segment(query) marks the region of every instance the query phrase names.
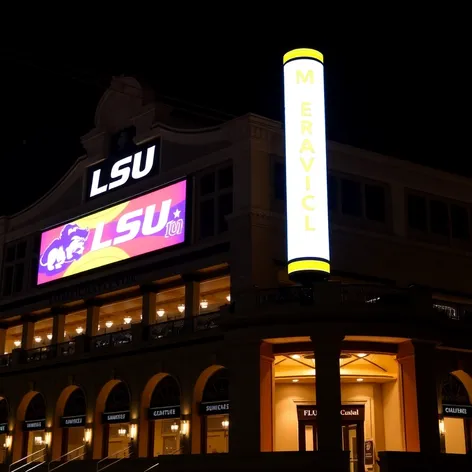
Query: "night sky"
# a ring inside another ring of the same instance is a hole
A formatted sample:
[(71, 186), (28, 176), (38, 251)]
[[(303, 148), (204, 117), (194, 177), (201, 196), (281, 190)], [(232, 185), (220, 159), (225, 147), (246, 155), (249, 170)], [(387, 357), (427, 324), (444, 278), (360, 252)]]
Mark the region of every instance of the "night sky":
[(96, 106), (112, 75), (136, 75), (154, 84), (160, 94), (236, 115), (252, 112), (279, 120), (282, 116), (282, 55), (293, 47), (314, 47), (325, 54), (325, 72), (328, 139), (352, 145), (453, 172), (472, 175), (472, 168), (469, 163), (468, 136), (470, 119), (467, 102), (468, 62), (461, 60), (460, 53), (444, 42), (431, 42), (429, 37), (418, 34), (415, 39), (379, 34), (379, 30), (360, 37), (353, 35), (334, 41), (308, 34), (280, 41), (268, 36), (246, 41), (247, 47), (238, 40), (216, 45), (214, 39), (204, 43), (196, 38), (182, 46), (148, 41), (148, 47), (117, 46), (94, 50), (78, 43), (63, 50), (33, 43), (23, 47), (0, 47), (3, 74), (1, 78), (3, 123), (0, 176), (0, 215), (12, 214), (31, 204), (53, 186), (83, 152), (79, 137), (91, 129)]

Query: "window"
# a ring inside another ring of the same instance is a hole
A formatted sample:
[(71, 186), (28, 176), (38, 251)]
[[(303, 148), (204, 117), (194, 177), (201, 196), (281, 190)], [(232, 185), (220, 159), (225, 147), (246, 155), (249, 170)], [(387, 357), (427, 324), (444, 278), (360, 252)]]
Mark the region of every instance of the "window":
[(422, 238), (430, 239), (434, 242), (446, 242), (458, 244), (461, 242), (470, 242), (470, 234), (469, 209), (464, 205), (457, 203), (451, 203), (436, 197), (431, 197), (424, 195), (408, 194), (407, 199), (407, 219), (409, 228), (414, 231), (417, 236), (421, 235)]
[(360, 179), (351, 178), (328, 173), (328, 206), (331, 218), (335, 215), (340, 224), (344, 223), (370, 227), (376, 224), (387, 225), (387, 187), (381, 184), (370, 183), (364, 182)]
[(10, 296), (13, 294), (21, 292), (24, 287), (25, 267), (27, 252), (27, 243), (25, 239), (20, 241), (14, 242), (8, 244), (5, 249), (5, 254), (3, 272), (2, 296)]
[(199, 182), (199, 238), (202, 239), (222, 233), (228, 230), (226, 217), (233, 212), (233, 170), (231, 165), (226, 165), (206, 174), (200, 175)]
[(285, 170), (285, 166), (283, 162), (275, 162), (273, 168), (273, 175), (274, 195), (275, 199), (285, 201), (286, 199), (286, 187)]

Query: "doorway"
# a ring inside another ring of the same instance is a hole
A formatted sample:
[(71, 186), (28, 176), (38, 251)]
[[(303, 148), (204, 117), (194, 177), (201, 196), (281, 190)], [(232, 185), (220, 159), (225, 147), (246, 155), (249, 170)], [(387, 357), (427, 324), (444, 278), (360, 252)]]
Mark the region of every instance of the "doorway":
[[(363, 421), (347, 421), (342, 423), (342, 447), (343, 451), (350, 451), (350, 472), (364, 472), (364, 428)], [(298, 433), (299, 441), (299, 451), (318, 451), (318, 437), (317, 424), (316, 420), (300, 420)]]

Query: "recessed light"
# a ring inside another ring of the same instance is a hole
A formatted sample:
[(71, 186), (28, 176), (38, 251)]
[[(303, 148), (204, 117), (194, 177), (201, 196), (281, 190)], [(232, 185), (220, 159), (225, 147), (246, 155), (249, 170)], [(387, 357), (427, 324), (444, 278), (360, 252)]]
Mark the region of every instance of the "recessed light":
[(299, 382), (299, 379), (292, 379), (292, 382), (296, 383)]
[(300, 359), (301, 356), (298, 354), (294, 354), (290, 356), (292, 357), (290, 358), (296, 359)]
[(362, 382), (365, 380), (362, 378), (357, 378), (357, 380), (356, 378), (357, 382)]
[(369, 354), (365, 353), (358, 353), (357, 356), (358, 357), (362, 358), (367, 356)]

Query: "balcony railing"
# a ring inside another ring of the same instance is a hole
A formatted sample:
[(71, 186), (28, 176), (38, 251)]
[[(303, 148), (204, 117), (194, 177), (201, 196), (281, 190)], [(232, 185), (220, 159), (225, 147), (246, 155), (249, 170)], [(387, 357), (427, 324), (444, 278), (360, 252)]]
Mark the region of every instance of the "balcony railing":
[(93, 337), (93, 349), (108, 347), (116, 347), (126, 345), (131, 343), (133, 338), (132, 331), (131, 329), (124, 330), (110, 333), (108, 333)]

